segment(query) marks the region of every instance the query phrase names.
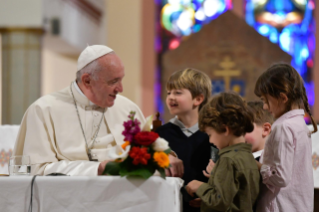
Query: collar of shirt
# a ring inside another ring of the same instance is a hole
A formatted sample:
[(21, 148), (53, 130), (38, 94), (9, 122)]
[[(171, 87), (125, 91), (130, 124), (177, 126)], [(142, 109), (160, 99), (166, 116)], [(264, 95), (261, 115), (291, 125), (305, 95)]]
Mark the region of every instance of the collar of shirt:
[(292, 110), (285, 113), (276, 120), (273, 124), (273, 125), (277, 125), (279, 123), (284, 122), (282, 121), (292, 118), (290, 117), (299, 116), (304, 116), (304, 114), (305, 114), (303, 109), (294, 109), (296, 110)]
[[(83, 93), (78, 86), (75, 80), (72, 84), (73, 84), (72, 88), (71, 88), (73, 92), (75, 99), (78, 103), (84, 106), (95, 106), (95, 104), (90, 101)], [(98, 107), (97, 105), (96, 107)]]
[(239, 144), (232, 145), (224, 148), (220, 150), (219, 151), (219, 156), (220, 156), (225, 153), (227, 152), (234, 151), (243, 151), (250, 152), (251, 154), (252, 150), (252, 146), (251, 144), (241, 143), (237, 143)]
[(254, 159), (255, 158), (260, 157), (263, 151), (264, 150), (260, 150), (256, 152), (253, 152)]
[(184, 124), (179, 120), (177, 119), (179, 118), (175, 117), (171, 119), (170, 122), (176, 125), (185, 133), (193, 134), (199, 130), (198, 123), (197, 123), (191, 127), (190, 128), (186, 128)]

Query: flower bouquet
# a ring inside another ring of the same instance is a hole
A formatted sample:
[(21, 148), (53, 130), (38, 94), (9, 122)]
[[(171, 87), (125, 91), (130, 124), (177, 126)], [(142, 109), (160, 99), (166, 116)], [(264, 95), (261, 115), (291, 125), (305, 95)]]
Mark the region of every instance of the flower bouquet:
[(135, 117), (135, 111), (130, 111), (129, 120), (124, 123), (124, 130), (121, 134), (125, 136), (124, 141), (126, 142), (120, 146), (116, 146), (111, 149), (108, 156), (116, 161), (108, 162), (103, 173), (104, 174), (126, 176), (140, 176), (146, 179), (153, 175), (156, 170), (159, 172), (161, 177), (165, 179), (165, 168), (169, 168), (170, 164), (168, 155), (171, 151), (166, 140), (162, 138), (160, 138), (158, 134), (150, 131), (150, 126), (152, 122), (152, 117), (148, 118), (147, 122), (142, 130), (141, 130), (139, 121)]

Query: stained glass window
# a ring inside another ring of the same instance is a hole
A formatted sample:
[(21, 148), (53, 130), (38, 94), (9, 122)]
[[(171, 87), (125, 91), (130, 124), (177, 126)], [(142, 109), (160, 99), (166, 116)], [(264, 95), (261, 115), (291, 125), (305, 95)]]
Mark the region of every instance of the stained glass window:
[(158, 19), (156, 44), (156, 48), (158, 55), (157, 83), (155, 87), (155, 94), (157, 98), (156, 100), (157, 110), (162, 113), (164, 105), (161, 101), (161, 84), (160, 86), (161, 55), (168, 50), (174, 49), (178, 47), (181, 40), (193, 33), (199, 32), (203, 25), (218, 17), (219, 15), (232, 8), (232, 0), (155, 0), (158, 8)]
[(311, 73), (313, 69), (315, 48), (315, 23), (314, 16), (315, 0), (245, 0), (245, 16), (246, 22), (257, 30), (262, 35), (268, 38), (272, 42), (279, 45), (281, 49), (291, 55), (292, 57), (291, 65), (300, 73), (304, 80), (307, 92), (308, 100), (311, 106), (314, 104), (314, 85), (311, 77)]

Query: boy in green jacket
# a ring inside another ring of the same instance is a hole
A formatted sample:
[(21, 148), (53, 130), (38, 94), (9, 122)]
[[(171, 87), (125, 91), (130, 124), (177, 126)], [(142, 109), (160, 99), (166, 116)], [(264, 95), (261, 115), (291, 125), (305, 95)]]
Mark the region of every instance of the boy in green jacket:
[(186, 187), (188, 193), (193, 196), (196, 194), (201, 200), (201, 212), (216, 211), (245, 212), (251, 212), (259, 192), (259, 186), (260, 176), (258, 168), (251, 151), (251, 144), (246, 144), (244, 136), (247, 132), (252, 132), (254, 127), (253, 122), (253, 116), (252, 111), (248, 110), (247, 105), (240, 96), (234, 93), (229, 93), (225, 92), (216, 96), (207, 104), (202, 109), (199, 116), (199, 122), (200, 130), (205, 131), (208, 135), (211, 143), (215, 144), (219, 150), (219, 159), (214, 167), (210, 177), (208, 183), (204, 183), (196, 180), (191, 181)]

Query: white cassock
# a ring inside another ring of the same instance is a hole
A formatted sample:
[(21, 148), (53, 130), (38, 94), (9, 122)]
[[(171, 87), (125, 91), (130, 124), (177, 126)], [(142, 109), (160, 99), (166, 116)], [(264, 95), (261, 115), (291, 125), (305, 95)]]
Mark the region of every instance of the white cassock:
[[(79, 175), (96, 176), (99, 164), (99, 162), (89, 161), (86, 145), (70, 89), (70, 86), (61, 91), (41, 97), (28, 108), (23, 118), (18, 136), (13, 153), (13, 155), (29, 155), (31, 159), (31, 175), (37, 174), (44, 175), (56, 172), (71, 175)], [(123, 122), (129, 120), (128, 116), (131, 110), (136, 112), (135, 116), (141, 123), (142, 127), (145, 122), (145, 118), (137, 105), (125, 97), (117, 95), (113, 106), (105, 110), (104, 117), (101, 123), (100, 129), (94, 143), (92, 143), (94, 135), (98, 128), (104, 109), (92, 104), (76, 85), (72, 82), (72, 90), (75, 97), (83, 128), (88, 142), (88, 146), (92, 148), (92, 158), (101, 161), (109, 159), (108, 154), (110, 147), (122, 144), (124, 139), (122, 132), (124, 129)]]

